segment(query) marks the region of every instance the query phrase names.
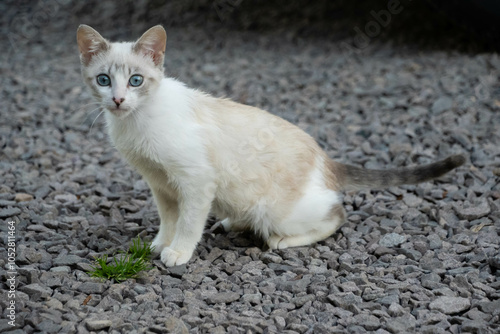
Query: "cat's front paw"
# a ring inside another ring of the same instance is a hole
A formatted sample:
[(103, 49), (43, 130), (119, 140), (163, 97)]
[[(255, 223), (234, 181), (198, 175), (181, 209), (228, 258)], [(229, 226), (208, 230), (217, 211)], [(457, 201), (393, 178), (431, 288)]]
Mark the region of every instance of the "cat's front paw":
[(193, 252), (191, 251), (177, 251), (169, 247), (165, 247), (161, 252), (161, 261), (164, 263), (166, 267), (170, 267), (180, 265), (186, 263), (190, 260), (191, 257)]

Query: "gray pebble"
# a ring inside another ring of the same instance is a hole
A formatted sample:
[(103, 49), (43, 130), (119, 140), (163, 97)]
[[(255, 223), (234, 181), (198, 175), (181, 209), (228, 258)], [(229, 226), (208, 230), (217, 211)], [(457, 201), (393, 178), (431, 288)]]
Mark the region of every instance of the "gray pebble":
[(278, 275), (283, 274), (281, 273), (289, 272), (293, 271), (294, 267), (289, 265), (274, 263), (269, 263), (268, 266), (271, 269)]
[(187, 334), (190, 332), (189, 331), (185, 324), (182, 320), (174, 318), (175, 317), (168, 317), (168, 318), (165, 322), (165, 326), (166, 332), (174, 334)]
[(0, 207), (8, 207), (16, 204), (16, 202), (14, 201), (4, 200), (0, 200)]
[(475, 333), (480, 333), (490, 326), (486, 321), (478, 320), (465, 320), (462, 324), (461, 329), (466, 332)]
[(34, 249), (21, 244), (22, 245), (19, 245), (17, 249), (18, 255), (18, 259), (17, 259), (19, 264), (28, 264), (40, 262), (42, 259), (42, 255)]
[(404, 195), (403, 200), (405, 204), (409, 207), (418, 207), (423, 201), (423, 199), (410, 193), (408, 193)]
[(273, 253), (267, 252), (263, 252), (260, 256), (260, 260), (266, 264), (273, 263), (279, 264), (283, 262), (283, 259), (278, 255)]
[(74, 255), (63, 255), (65, 256), (56, 257), (58, 258), (54, 259), (53, 264), (56, 266), (70, 266), (75, 265), (80, 262), (83, 262), (83, 260), (80, 256)]
[(49, 270), (52, 272), (58, 272), (69, 273), (71, 272), (71, 268), (68, 266), (59, 266), (57, 267), (53, 267)]
[(409, 333), (414, 331), (416, 327), (417, 322), (415, 318), (415, 317), (410, 314), (407, 314), (402, 316), (394, 318), (391, 318), (387, 320), (386, 327), (390, 333)]
[(279, 330), (283, 330), (285, 328), (286, 324), (286, 322), (284, 318), (280, 316), (275, 316), (274, 319), (276, 325)]
[(41, 187), (36, 190), (34, 194), (36, 199), (40, 199), (39, 200), (43, 199), (50, 193), (51, 189), (48, 185), (42, 185)]
[(41, 331), (43, 332), (52, 333), (59, 333), (62, 327), (60, 324), (57, 324), (51, 320), (44, 320), (36, 325), (36, 328)]
[(297, 293), (305, 291), (307, 287), (311, 282), (311, 278), (309, 276), (305, 276), (305, 277), (299, 279), (293, 280), (286, 280), (280, 279), (276, 281), (275, 281), (277, 289), (287, 291), (293, 293)]
[(435, 289), (441, 287), (441, 277), (437, 274), (433, 272), (430, 273), (422, 276), (421, 281), (422, 286), (429, 289)]
[(91, 331), (96, 331), (103, 330), (112, 326), (112, 324), (113, 324), (111, 320), (95, 320), (91, 319), (93, 320), (88, 320), (85, 322), (86, 324), (87, 329)]
[(369, 331), (374, 331), (378, 329), (381, 325), (379, 318), (375, 316), (368, 314), (357, 314), (359, 315), (355, 315), (353, 319), (354, 323)]
[(99, 294), (103, 293), (106, 289), (106, 284), (102, 283), (88, 282), (84, 282), (77, 287), (77, 290), (83, 293), (88, 294)]
[(389, 233), (385, 235), (379, 240), (379, 245), (383, 247), (387, 247), (390, 248), (395, 247), (405, 242), (408, 239), (404, 236), (396, 233)]
[(332, 304), (338, 307), (352, 311), (356, 305), (362, 302), (362, 301), (361, 297), (355, 295), (351, 292), (346, 292), (348, 293), (341, 293), (328, 295), (327, 298)]
[(21, 211), (19, 208), (9, 208), (5, 209), (1, 209), (0, 212), (0, 217), (1, 219), (8, 218), (18, 215), (22, 212)]
[(429, 249), (432, 250), (438, 249), (442, 247), (442, 241), (440, 237), (438, 235), (434, 234), (430, 234), (427, 238), (429, 242)]
[(233, 292), (219, 292), (219, 293), (207, 296), (206, 298), (206, 302), (210, 304), (227, 304), (231, 303), (240, 299), (240, 294)]
[(403, 254), (404, 255), (408, 258), (415, 261), (418, 261), (422, 256), (421, 252), (418, 251), (413, 249), (400, 248), (396, 250), (399, 254)]
[(453, 104), (453, 102), (451, 98), (447, 96), (443, 96), (436, 100), (433, 104), (431, 108), (431, 109), (434, 114), (438, 114), (448, 110), (452, 108)]
[(184, 263), (183, 265), (176, 266), (168, 268), (167, 271), (168, 273), (174, 277), (181, 278), (182, 278), (185, 273), (187, 273), (187, 267)]
[(478, 219), (487, 215), (491, 212), (489, 204), (487, 200), (483, 198), (480, 202), (474, 205), (467, 207), (462, 206), (464, 205), (454, 205), (455, 211), (460, 219), (470, 220)]
[(210, 262), (212, 262), (216, 260), (217, 258), (221, 257), (224, 253), (220, 248), (216, 247), (212, 249), (210, 253), (206, 256), (206, 260)]
[(492, 301), (488, 301), (480, 302), (479, 305), (480, 309), (484, 312), (489, 313), (493, 313), (499, 310), (500, 310), (500, 299), (498, 300)]
[(391, 295), (385, 296), (377, 299), (376, 301), (384, 305), (390, 305), (394, 303), (400, 303), (400, 299), (398, 295), (397, 294), (393, 294)]
[(171, 302), (181, 304), (184, 300), (184, 295), (181, 289), (177, 288), (174, 288), (170, 289), (165, 289), (162, 294), (163, 294), (164, 300), (166, 302)]
[(35, 295), (35, 294), (44, 299), (46, 299), (52, 295), (53, 291), (52, 289), (38, 283), (31, 283), (33, 284), (26, 285), (20, 288), (20, 290), (28, 294), (29, 295)]
[(392, 317), (396, 317), (404, 315), (406, 312), (404, 308), (398, 303), (394, 302), (389, 305), (388, 312)]
[(75, 202), (77, 201), (77, 197), (75, 195), (71, 194), (59, 194), (61, 195), (56, 195), (54, 198), (55, 200), (65, 204)]
[(316, 298), (314, 295), (310, 294), (308, 295), (297, 297), (292, 298), (291, 301), (297, 308), (301, 307), (308, 302), (311, 302), (315, 300)]
[(471, 301), (467, 298), (457, 297), (443, 296), (436, 299), (429, 304), (429, 308), (432, 310), (437, 310), (445, 314), (453, 314), (461, 312), (467, 310), (471, 305)]
[(245, 294), (241, 297), (243, 301), (248, 302), (254, 305), (260, 304), (262, 298), (262, 294), (258, 293), (256, 294)]
[(490, 258), (489, 258), (488, 262), (490, 266), (496, 269), (500, 269), (500, 254), (494, 256)]

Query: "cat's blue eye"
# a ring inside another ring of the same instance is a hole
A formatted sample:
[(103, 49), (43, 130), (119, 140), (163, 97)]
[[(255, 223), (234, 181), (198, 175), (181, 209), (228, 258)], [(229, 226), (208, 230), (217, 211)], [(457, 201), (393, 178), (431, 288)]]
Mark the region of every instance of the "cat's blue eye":
[(97, 76), (97, 83), (101, 86), (109, 86), (111, 85), (111, 81), (108, 75), (104, 74), (101, 74)]
[(143, 76), (139, 75), (132, 75), (129, 80), (129, 84), (134, 87), (136, 87), (140, 86), (143, 82), (144, 80)]

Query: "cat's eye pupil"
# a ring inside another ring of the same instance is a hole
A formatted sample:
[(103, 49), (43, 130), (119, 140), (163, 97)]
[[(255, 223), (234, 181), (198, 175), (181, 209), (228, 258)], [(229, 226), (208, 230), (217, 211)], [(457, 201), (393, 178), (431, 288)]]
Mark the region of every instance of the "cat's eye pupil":
[(101, 86), (110, 86), (111, 82), (111, 81), (108, 75), (102, 74), (101, 74), (97, 76), (97, 83)]
[(130, 78), (129, 82), (131, 86), (136, 87), (140, 86), (143, 82), (143, 76), (139, 75), (134, 75)]

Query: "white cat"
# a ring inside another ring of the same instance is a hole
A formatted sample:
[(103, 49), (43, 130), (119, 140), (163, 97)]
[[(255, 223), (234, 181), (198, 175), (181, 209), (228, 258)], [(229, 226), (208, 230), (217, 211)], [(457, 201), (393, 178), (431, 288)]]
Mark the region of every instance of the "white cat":
[(105, 110), (105, 116), (111, 140), (121, 153), (143, 176), (151, 188), (161, 219), (159, 231), (152, 244), (166, 266), (180, 265), (189, 261), (200, 239), (210, 210), (220, 218), (226, 230), (252, 230), (264, 238), (271, 249), (307, 245), (324, 239), (334, 233), (345, 220), (345, 213), (342, 207), (341, 191), (350, 189), (390, 187), (406, 183), (418, 183), (437, 177), (464, 163), (463, 156), (453, 156), (434, 164), (418, 167), (383, 171), (367, 170), (331, 161), (311, 137), (294, 125), (265, 111), (208, 95), (188, 88), (178, 81), (164, 77), (163, 69), (166, 34), (161, 25), (150, 28), (136, 43), (110, 43), (89, 26), (81, 25), (77, 32), (84, 81)]

